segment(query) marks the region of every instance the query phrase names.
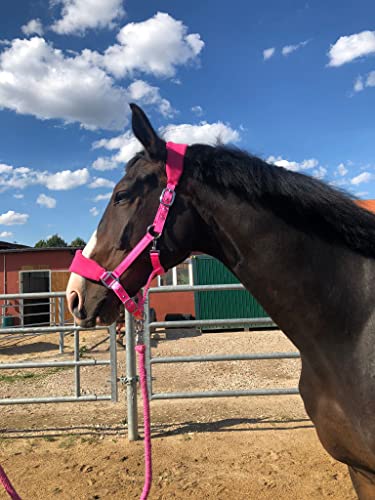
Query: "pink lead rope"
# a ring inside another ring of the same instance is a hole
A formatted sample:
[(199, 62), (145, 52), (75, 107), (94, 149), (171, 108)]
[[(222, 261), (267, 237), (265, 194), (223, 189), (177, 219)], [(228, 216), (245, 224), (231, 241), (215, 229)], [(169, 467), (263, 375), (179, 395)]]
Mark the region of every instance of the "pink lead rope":
[(15, 490), (13, 486), (7, 476), (4, 470), (0, 464), (0, 482), (12, 500), (21, 500), (21, 499)]
[(152, 479), (152, 457), (151, 442), (150, 419), (150, 410), (147, 387), (147, 375), (145, 365), (145, 344), (137, 345), (135, 348), (139, 356), (139, 374), (141, 390), (143, 402), (144, 432), (144, 447), (145, 469), (145, 474), (144, 485), (140, 500), (146, 500), (150, 491)]
[[(167, 185), (160, 197), (160, 204), (152, 225), (148, 227), (146, 234), (133, 249), (113, 271), (108, 271), (93, 260), (85, 257), (81, 250), (77, 251), (69, 270), (84, 277), (101, 283), (114, 292), (130, 313), (137, 317), (143, 314), (143, 306), (153, 278), (166, 272), (160, 264), (159, 255), (155, 243), (162, 233), (169, 211), (175, 200), (175, 191), (183, 171), (183, 163), (187, 145), (169, 142), (166, 144), (167, 152), (166, 170), (167, 178)], [(143, 402), (144, 424), (145, 474), (145, 480), (141, 500), (146, 500), (150, 491), (152, 478), (152, 466), (150, 420), (150, 411), (147, 386), (147, 375), (145, 365), (145, 344), (135, 346), (139, 356), (139, 376)], [(144, 288), (143, 296), (139, 297), (138, 302), (129, 296), (120, 281), (121, 276), (139, 256), (153, 241), (154, 245), (150, 251), (150, 258), (153, 269)]]

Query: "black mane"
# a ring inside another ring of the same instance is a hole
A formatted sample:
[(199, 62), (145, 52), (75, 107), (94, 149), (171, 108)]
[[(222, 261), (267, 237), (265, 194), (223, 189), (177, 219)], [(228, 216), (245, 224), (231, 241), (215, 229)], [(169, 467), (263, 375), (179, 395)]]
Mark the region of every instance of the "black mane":
[(368, 257), (375, 257), (375, 215), (356, 204), (350, 195), (332, 187), (317, 179), (270, 164), (241, 150), (221, 146), (213, 147), (201, 145), (194, 145), (187, 150), (187, 157), (194, 166), (191, 174), (201, 182), (210, 185), (223, 192), (230, 189), (251, 203), (271, 210), (289, 224), (305, 232), (313, 232), (326, 240), (342, 244)]

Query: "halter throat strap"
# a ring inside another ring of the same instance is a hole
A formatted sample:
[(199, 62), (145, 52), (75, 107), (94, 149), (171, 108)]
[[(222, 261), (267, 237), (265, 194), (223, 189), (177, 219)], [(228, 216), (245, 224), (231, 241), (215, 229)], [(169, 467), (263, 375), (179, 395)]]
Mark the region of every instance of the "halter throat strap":
[[(187, 146), (186, 144), (176, 144), (172, 142), (166, 143), (167, 153), (166, 169), (167, 179), (167, 184), (161, 193), (159, 206), (153, 222), (148, 228), (146, 234), (113, 271), (108, 271), (95, 261), (84, 256), (82, 250), (77, 250), (74, 257), (69, 270), (85, 278), (101, 283), (106, 287), (114, 292), (129, 312), (136, 315), (142, 313), (145, 299), (153, 278), (166, 272), (160, 264), (159, 256), (159, 252), (156, 248), (156, 241), (162, 234), (169, 211), (174, 202), (176, 194), (175, 189), (178, 184), (183, 171), (183, 164)], [(150, 258), (153, 269), (144, 288), (143, 296), (138, 295), (138, 301), (130, 297), (120, 282), (120, 277), (131, 265), (147, 248), (154, 241), (153, 247), (150, 251)]]

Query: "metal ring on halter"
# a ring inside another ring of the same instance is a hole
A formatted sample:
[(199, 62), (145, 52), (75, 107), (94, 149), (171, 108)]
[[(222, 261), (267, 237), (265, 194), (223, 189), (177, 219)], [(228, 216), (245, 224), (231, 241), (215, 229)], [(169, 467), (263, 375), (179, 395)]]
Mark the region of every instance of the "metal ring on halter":
[(160, 238), (162, 233), (156, 233), (153, 231), (154, 225), (152, 224), (147, 227), (147, 233), (148, 233), (156, 240)]

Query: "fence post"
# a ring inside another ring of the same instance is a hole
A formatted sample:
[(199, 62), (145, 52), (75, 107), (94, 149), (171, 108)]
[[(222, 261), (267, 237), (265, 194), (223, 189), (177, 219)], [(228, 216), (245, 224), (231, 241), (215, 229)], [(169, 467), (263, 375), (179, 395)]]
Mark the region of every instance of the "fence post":
[(118, 402), (118, 391), (117, 368), (117, 356), (116, 333), (116, 323), (109, 326), (109, 330), (110, 340), (109, 338), (110, 346), (110, 358), (111, 380), (111, 402)]
[[(64, 297), (60, 297), (58, 298), (59, 306), (59, 326), (64, 326), (65, 320), (65, 301)], [(59, 353), (62, 354), (64, 353), (64, 344), (65, 334), (62, 330), (59, 334)], [(56, 299), (54, 302), (56, 308)]]
[(138, 426), (137, 403), (137, 379), (136, 368), (135, 345), (134, 323), (131, 315), (126, 309), (125, 314), (125, 333), (126, 355), (126, 376), (127, 398), (127, 410), (128, 432), (128, 441), (134, 441), (138, 439)]
[[(79, 398), (81, 394), (80, 383), (80, 366), (76, 364), (75, 369), (75, 395), (78, 399)], [(79, 361), (80, 359), (79, 344), (79, 330), (75, 329), (74, 334), (74, 361)]]
[(147, 381), (148, 395), (150, 402), (152, 398), (152, 380), (151, 349), (151, 334), (149, 325), (150, 323), (150, 310), (149, 293), (148, 291), (144, 305), (144, 313), (145, 317), (144, 326), (144, 341), (146, 349), (145, 354), (146, 371), (147, 375)]

